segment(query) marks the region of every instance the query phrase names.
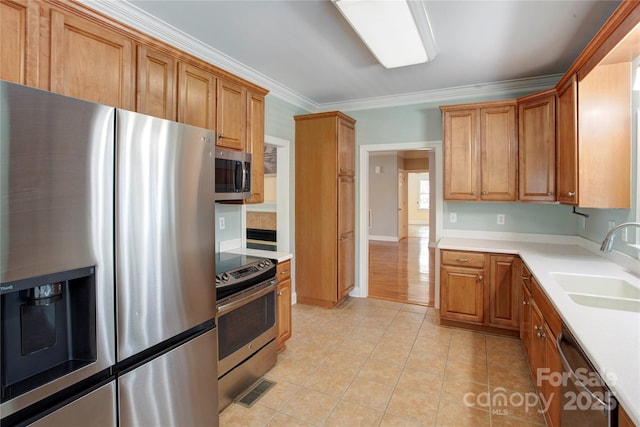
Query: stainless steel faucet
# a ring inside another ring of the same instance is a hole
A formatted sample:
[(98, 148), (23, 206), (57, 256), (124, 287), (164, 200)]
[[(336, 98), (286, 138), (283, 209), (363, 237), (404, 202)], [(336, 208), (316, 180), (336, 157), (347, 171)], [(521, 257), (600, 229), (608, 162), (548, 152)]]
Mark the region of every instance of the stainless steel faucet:
[(628, 227), (633, 226), (640, 228), (640, 223), (634, 222), (626, 222), (628, 223), (623, 223), (616, 226), (609, 230), (601, 244), (600, 250), (607, 253), (611, 252), (614, 240), (614, 232), (619, 229)]

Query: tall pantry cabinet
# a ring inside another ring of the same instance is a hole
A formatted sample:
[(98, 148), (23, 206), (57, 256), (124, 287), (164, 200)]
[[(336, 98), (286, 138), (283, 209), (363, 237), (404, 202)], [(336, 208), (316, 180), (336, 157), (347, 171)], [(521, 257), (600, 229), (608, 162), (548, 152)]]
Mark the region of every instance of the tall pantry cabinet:
[(297, 302), (325, 307), (333, 307), (345, 298), (354, 286), (355, 266), (354, 222), (355, 186), (355, 120), (340, 112), (322, 113), (296, 116), (295, 153), (295, 186), (296, 284)]

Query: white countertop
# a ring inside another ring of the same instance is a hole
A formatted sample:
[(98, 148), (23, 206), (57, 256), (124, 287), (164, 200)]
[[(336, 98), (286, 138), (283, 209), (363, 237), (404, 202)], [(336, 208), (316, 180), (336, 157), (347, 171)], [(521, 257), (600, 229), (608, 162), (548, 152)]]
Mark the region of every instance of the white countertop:
[(257, 249), (241, 248), (237, 248), (225, 251), (227, 252), (244, 255), (247, 255), (259, 257), (272, 259), (276, 259), (280, 263), (292, 259), (292, 254), (287, 252), (282, 252), (262, 250)]
[(439, 241), (437, 248), (513, 254), (518, 254), (526, 264), (559, 314), (595, 367), (635, 423), (640, 426), (640, 313), (587, 307), (573, 302), (556, 281), (550, 273), (555, 272), (596, 275), (622, 278), (630, 283), (640, 287), (640, 279), (618, 265), (578, 245), (532, 243), (526, 242), (455, 238), (445, 237)]

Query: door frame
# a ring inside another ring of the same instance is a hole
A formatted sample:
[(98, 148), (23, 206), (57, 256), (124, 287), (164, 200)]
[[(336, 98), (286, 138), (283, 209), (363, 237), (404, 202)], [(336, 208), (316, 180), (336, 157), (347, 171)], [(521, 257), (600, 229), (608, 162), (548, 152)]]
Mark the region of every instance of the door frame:
[[(430, 228), (429, 247), (435, 247), (435, 243), (441, 238), (443, 227), (442, 221), (443, 203), (443, 189), (442, 182), (443, 178), (442, 165), (442, 141), (425, 141), (401, 143), (373, 144), (359, 145), (359, 159), (357, 213), (358, 217), (356, 241), (357, 245), (357, 271), (356, 286), (349, 294), (354, 297), (361, 297), (366, 298), (368, 294), (368, 285), (369, 253), (368, 247), (369, 229), (369, 170), (370, 164), (369, 153), (379, 151), (398, 151), (428, 149), (433, 151), (435, 155), (435, 167), (433, 173), (432, 194), (434, 198), (434, 220), (430, 222)], [(439, 307), (439, 272), (436, 267), (435, 275), (436, 287), (435, 291), (436, 307)]]

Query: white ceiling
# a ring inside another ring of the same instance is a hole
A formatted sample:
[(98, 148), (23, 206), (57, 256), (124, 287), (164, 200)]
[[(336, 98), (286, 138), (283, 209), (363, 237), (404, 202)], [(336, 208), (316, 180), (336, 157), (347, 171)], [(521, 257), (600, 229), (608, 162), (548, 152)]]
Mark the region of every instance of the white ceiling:
[(319, 109), (356, 103), (374, 105), (390, 99), (427, 99), (442, 91), (460, 87), (471, 90), (489, 83), (533, 85), (540, 80), (551, 86), (563, 74), (618, 5), (620, 1), (436, 1), (424, 0), (438, 48), (438, 55), (433, 62), (395, 69), (386, 69), (379, 64), (329, 0), (268, 0), (248, 1), (133, 0), (122, 4), (143, 18), (138, 25), (148, 26), (150, 19), (163, 21), (155, 28), (201, 42), (200, 50), (210, 48), (226, 62), (235, 64), (232, 73), (244, 68), (241, 75), (277, 93), (286, 92)]

